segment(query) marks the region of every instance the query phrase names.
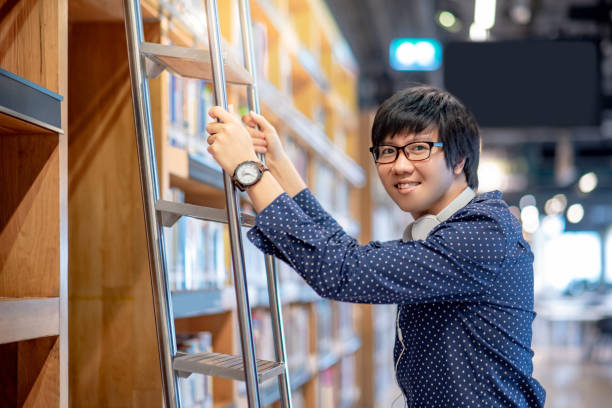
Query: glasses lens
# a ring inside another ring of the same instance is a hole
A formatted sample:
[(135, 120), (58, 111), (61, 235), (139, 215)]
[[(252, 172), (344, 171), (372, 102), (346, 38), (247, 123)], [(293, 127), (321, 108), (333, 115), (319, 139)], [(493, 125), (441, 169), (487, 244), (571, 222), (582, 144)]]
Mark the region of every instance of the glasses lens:
[(397, 148), (390, 146), (379, 146), (374, 150), (375, 158), (378, 163), (390, 163), (396, 160), (397, 154)]
[(405, 148), (407, 155), (410, 160), (424, 160), (428, 158), (430, 154), (431, 146), (427, 143), (416, 142), (408, 145)]

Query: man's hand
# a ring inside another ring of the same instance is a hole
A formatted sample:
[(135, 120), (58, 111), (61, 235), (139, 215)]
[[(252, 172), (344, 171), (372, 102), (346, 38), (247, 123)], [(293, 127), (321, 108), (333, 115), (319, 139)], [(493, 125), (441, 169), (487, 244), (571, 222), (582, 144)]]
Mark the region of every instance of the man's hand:
[(287, 158), (286, 154), (276, 130), (263, 116), (251, 111), (250, 113), (242, 117), (242, 121), (248, 126), (248, 130), (253, 140), (254, 149), (257, 153), (264, 154), (268, 165), (273, 165), (273, 162), (279, 162)]
[(228, 174), (233, 175), (235, 169), (240, 163), (250, 160), (258, 161), (253, 144), (253, 140), (249, 132), (240, 122), (238, 118), (221, 107), (216, 106), (209, 109), (209, 116), (221, 122), (211, 122), (206, 126), (206, 130), (210, 135), (207, 140), (209, 146), (207, 150), (219, 164)]

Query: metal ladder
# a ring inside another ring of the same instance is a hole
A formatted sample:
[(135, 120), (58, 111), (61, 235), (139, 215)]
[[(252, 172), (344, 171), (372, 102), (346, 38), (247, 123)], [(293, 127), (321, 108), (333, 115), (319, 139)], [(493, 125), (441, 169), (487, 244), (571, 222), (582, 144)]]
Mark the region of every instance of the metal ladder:
[[(206, 0), (207, 22), (210, 54), (201, 49), (148, 43), (144, 41), (143, 26), (139, 0), (123, 0), (128, 51), (142, 193), (161, 370), (164, 406), (170, 408), (182, 407), (178, 379), (196, 373), (245, 381), (249, 407), (260, 407), (259, 382), (278, 376), (282, 407), (291, 408), (291, 399), (276, 263), (272, 256), (266, 256), (265, 260), (276, 361), (256, 360), (242, 246), (241, 226), (253, 225), (253, 217), (239, 212), (236, 191), (229, 174), (223, 172), (226, 203), (226, 211), (212, 208), (160, 200), (149, 92), (148, 77), (155, 77), (166, 69), (179, 75), (213, 81), (215, 103), (227, 109), (225, 60), (222, 53), (216, 0)], [(170, 301), (163, 228), (171, 226), (182, 216), (229, 224), (231, 252), (242, 353), (242, 357), (213, 353), (200, 353), (192, 355), (177, 352), (172, 306)], [(257, 89), (249, 1), (238, 0), (244, 57), (246, 69), (230, 69), (227, 78), (228, 82), (247, 85), (248, 107), (259, 114), (260, 110)]]

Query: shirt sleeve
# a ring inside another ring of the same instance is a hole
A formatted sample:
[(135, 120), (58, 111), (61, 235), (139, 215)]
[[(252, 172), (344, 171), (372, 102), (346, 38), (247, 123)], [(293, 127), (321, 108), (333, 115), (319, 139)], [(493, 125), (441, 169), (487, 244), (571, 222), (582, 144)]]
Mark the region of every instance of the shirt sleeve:
[[(306, 188), (293, 197), (293, 200), (308, 217), (320, 227), (333, 234), (336, 239), (351, 242), (358, 242), (347, 234), (333, 217), (326, 212), (319, 202), (307, 187)], [(272, 255), (290, 264), (282, 252), (278, 250), (275, 246), (256, 225), (249, 231), (247, 235), (250, 241), (257, 247), (265, 253)], [(269, 206), (275, 206), (277, 202), (273, 202)]]
[(266, 238), (267, 250), (272, 246), (275, 253), (282, 255), (282, 259), (293, 267), (320, 296), (336, 300), (363, 303), (388, 303), (402, 304), (426, 302), (467, 300), (476, 298), (486, 293), (496, 280), (508, 250), (508, 246), (503, 227), (494, 217), (481, 212), (457, 214), (434, 230), (426, 241), (392, 241), (385, 243), (372, 242), (364, 246), (344, 239), (333, 231), (328, 230), (314, 221), (287, 194), (283, 194), (256, 216), (257, 232)]
[(336, 239), (344, 241), (348, 243), (357, 243), (357, 240), (347, 234), (336, 220), (324, 209), (316, 198), (308, 188), (306, 188), (292, 198), (306, 215), (310, 217), (317, 225), (333, 234)]

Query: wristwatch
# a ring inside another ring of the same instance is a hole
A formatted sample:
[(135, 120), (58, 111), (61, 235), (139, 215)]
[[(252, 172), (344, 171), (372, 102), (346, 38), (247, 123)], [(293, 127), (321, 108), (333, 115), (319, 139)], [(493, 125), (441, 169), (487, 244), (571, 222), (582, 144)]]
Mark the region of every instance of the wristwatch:
[(246, 161), (239, 164), (236, 168), (232, 177), (232, 179), (236, 186), (240, 191), (244, 191), (258, 182), (262, 177), (264, 172), (269, 170), (263, 163), (256, 161)]

